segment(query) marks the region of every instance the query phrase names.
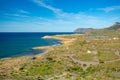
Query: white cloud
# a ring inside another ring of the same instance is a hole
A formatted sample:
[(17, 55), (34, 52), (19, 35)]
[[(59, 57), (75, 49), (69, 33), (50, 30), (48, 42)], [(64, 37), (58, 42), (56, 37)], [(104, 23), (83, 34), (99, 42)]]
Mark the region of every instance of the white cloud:
[(106, 12), (110, 12), (116, 10), (120, 10), (120, 6), (111, 6), (111, 7), (99, 8), (96, 10), (101, 10)]
[(58, 13), (60, 13), (62, 11), (59, 9), (46, 4), (41, 0), (34, 0), (32, 1), (38, 4), (38, 5), (48, 9), (52, 11), (57, 14)]
[(30, 12), (20, 9), (18, 9), (18, 12), (24, 14), (30, 14)]
[(21, 14), (13, 13), (6, 13), (3, 15), (13, 17), (20, 17), (25, 18), (29, 17), (29, 16)]
[[(47, 9), (53, 11), (53, 12), (56, 16), (55, 15), (55, 19), (47, 19), (43, 18), (45, 19), (41, 18), (42, 19), (46, 21), (40, 22), (43, 20), (36, 20), (35, 22), (33, 21), (35, 23), (43, 25), (41, 26), (51, 27), (55, 26), (59, 28), (60, 27), (64, 28), (65, 26), (65, 28), (70, 27), (68, 28), (73, 27), (75, 30), (75, 28), (80, 27), (89, 27), (98, 28), (105, 27), (105, 23), (107, 25), (109, 25), (110, 21), (111, 22), (117, 21), (112, 19), (113, 18), (109, 19), (109, 18), (107, 19), (103, 17), (102, 19), (102, 17), (94, 16), (89, 15), (82, 12), (77, 13), (73, 13), (63, 12), (63, 10), (52, 6), (45, 3), (45, 0), (44, 1), (43, 3), (43, 0), (31, 0), (34, 2), (38, 5)], [(113, 10), (113, 9), (106, 8), (107, 9), (105, 9), (107, 13), (108, 11)], [(114, 7), (114, 9), (116, 8), (118, 9), (119, 8), (118, 6), (116, 7)], [(104, 10), (103, 7), (102, 10)], [(101, 8), (100, 9), (101, 11)]]
[[(111, 18), (112, 17), (105, 18), (107, 17), (92, 16), (88, 14), (81, 12), (75, 13), (71, 13), (65, 12), (61, 9), (57, 8), (47, 4), (44, 2), (42, 1), (44, 0), (31, 0), (35, 3), (40, 6), (52, 11), (55, 15), (55, 17), (53, 18), (36, 17), (31, 16), (33, 17), (30, 17), (30, 15), (28, 20), (28, 18), (24, 18), (24, 25), (23, 22), (15, 23), (14, 24), (21, 26), (19, 27), (23, 29), (26, 28), (25, 30), (27, 31), (28, 30), (33, 30), (34, 28), (34, 31), (50, 31), (50, 32), (54, 31), (58, 32), (56, 31), (63, 31), (61, 32), (68, 31), (72, 31), (77, 28), (81, 27), (82, 28), (88, 28), (90, 27), (95, 28), (99, 28), (106, 27), (112, 24), (112, 23), (118, 21), (116, 20), (120, 20), (120, 17), (119, 19), (115, 17)], [(19, 17), (24, 15), (24, 16), (28, 14), (20, 14), (23, 13), (26, 11), (21, 11), (17, 13), (20, 13), (18, 14), (7, 14), (10, 16), (15, 16)], [(4, 25), (8, 24), (12, 26), (13, 24), (13, 22), (12, 25), (10, 21), (9, 23), (5, 23)], [(109, 9), (108, 12), (110, 11)], [(22, 17), (21, 19), (23, 19)]]
[(31, 17), (27, 14), (31, 14), (29, 12), (22, 9), (16, 9), (14, 10), (15, 9), (11, 10), (13, 12), (11, 13), (4, 13), (3, 15), (7, 17), (12, 17), (13, 20), (13, 17), (26, 18)]
[(81, 13), (83, 12), (75, 13), (71, 13), (63, 12), (62, 9), (59, 9), (52, 6), (48, 5), (44, 2), (42, 1), (44, 0), (31, 0), (36, 3), (40, 6), (48, 9), (49, 10), (53, 11), (55, 13), (56, 17), (56, 19), (57, 17), (59, 21), (61, 19), (62, 20), (71, 21), (72, 20), (73, 21), (74, 19), (74, 23), (76, 20), (77, 22), (79, 21), (77, 20), (82, 21), (82, 19), (95, 19), (95, 17), (93, 16), (86, 15)]

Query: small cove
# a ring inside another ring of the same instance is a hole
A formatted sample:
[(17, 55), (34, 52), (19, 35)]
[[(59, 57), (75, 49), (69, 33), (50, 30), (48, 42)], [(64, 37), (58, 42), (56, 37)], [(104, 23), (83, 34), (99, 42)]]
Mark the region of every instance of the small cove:
[(64, 32), (60, 33), (59, 32), (49, 33), (45, 32), (47, 33), (0, 33), (0, 58), (14, 57), (19, 56), (34, 55), (42, 53), (43, 53), (47, 50), (34, 50), (31, 48), (38, 46), (53, 46), (60, 45), (61, 41), (60, 40), (52, 39), (43, 39), (42, 37), (47, 35), (51, 36), (54, 35), (69, 34), (73, 34), (73, 32), (65, 33)]

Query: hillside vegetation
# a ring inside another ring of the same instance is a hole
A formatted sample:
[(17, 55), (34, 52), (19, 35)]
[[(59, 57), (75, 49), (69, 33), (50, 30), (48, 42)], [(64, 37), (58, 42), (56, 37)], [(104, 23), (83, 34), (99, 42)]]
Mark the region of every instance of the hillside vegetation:
[[(19, 80), (120, 80), (120, 37), (119, 35), (120, 33), (118, 29), (114, 31), (110, 30), (110, 32), (106, 31), (105, 29), (99, 31), (91, 32), (91, 34), (80, 34), (64, 35), (48, 36), (44, 38), (53, 38), (63, 40), (62, 45), (58, 46), (49, 46), (39, 47), (33, 48), (36, 49), (47, 49), (50, 51), (49, 52), (38, 55), (31, 57), (19, 57), (3, 60), (2, 58), (0, 61), (0, 80), (8, 79)], [(104, 32), (105, 30), (105, 33), (101, 33)]]
[(102, 29), (95, 30), (95, 29), (88, 33), (88, 34), (95, 35), (106, 36), (113, 37), (117, 36), (115, 37), (120, 37), (120, 23), (119, 22), (115, 22), (112, 26)]
[(117, 39), (104, 37), (94, 38), (88, 38), (86, 37), (88, 36), (84, 35), (75, 34), (75, 35), (55, 36), (56, 37), (60, 37), (68, 39), (66, 40), (68, 41), (72, 39), (73, 41), (69, 42), (71, 43), (60, 45), (62, 46), (52, 46), (53, 50), (52, 50), (47, 53), (43, 55), (37, 55), (40, 56), (35, 58), (29, 57), (21, 57), (4, 60), (0, 60), (0, 78), (3, 79), (13, 79), (20, 80), (18, 79), (37, 80), (35, 79), (42, 80), (85, 80), (96, 80), (119, 80), (120, 78), (119, 76), (120, 72), (120, 40), (118, 37)]

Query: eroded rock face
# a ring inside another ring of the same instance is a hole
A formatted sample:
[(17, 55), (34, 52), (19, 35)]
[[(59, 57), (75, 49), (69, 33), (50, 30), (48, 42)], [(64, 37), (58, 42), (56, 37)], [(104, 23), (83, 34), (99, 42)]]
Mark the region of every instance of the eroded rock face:
[(116, 30), (120, 29), (120, 23), (119, 22), (115, 22), (113, 25), (106, 29), (114, 30)]
[(115, 22), (114, 25), (120, 25), (120, 22)]

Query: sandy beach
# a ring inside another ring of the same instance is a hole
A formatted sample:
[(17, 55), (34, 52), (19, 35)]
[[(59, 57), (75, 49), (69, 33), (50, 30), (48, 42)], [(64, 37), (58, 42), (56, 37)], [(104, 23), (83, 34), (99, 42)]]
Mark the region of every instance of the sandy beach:
[[(61, 40), (61, 45), (63, 46), (67, 46), (71, 44), (72, 42), (76, 40), (76, 39), (73, 38), (73, 39), (64, 38), (64, 36), (69, 36), (67, 35), (56, 35), (54, 36), (45, 36), (41, 38), (46, 39), (52, 39), (50, 38), (54, 39)], [(33, 57), (36, 58), (42, 58), (42, 56), (50, 51), (54, 50), (54, 46), (38, 46), (40, 47), (35, 47), (31, 49), (40, 50), (46, 50), (47, 52), (42, 53), (35, 56)], [(84, 35), (82, 34), (70, 34), (73, 35), (78, 35), (76, 36), (80, 35)]]

